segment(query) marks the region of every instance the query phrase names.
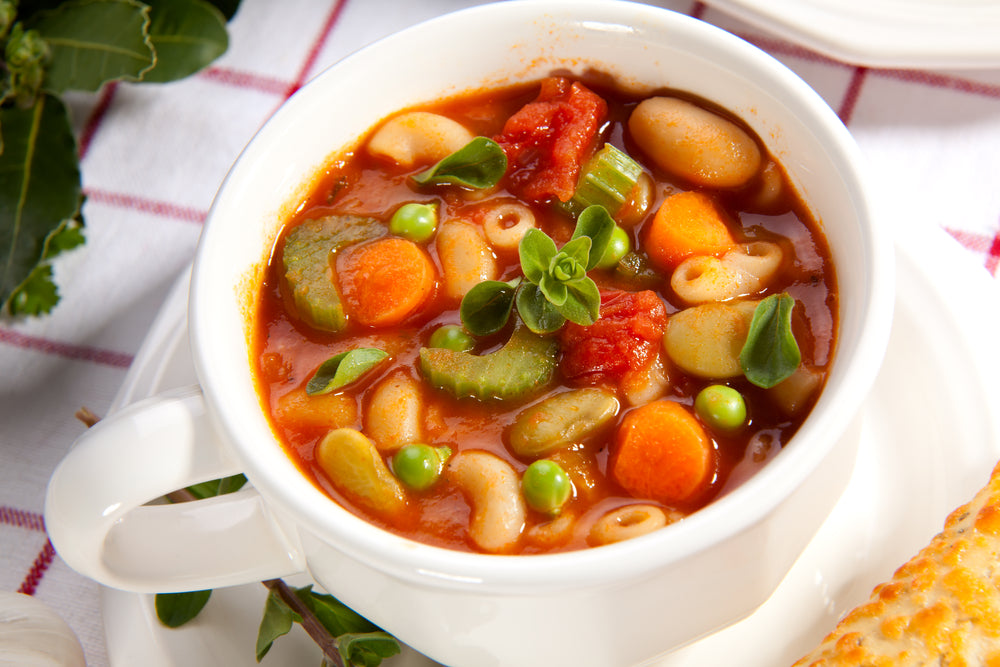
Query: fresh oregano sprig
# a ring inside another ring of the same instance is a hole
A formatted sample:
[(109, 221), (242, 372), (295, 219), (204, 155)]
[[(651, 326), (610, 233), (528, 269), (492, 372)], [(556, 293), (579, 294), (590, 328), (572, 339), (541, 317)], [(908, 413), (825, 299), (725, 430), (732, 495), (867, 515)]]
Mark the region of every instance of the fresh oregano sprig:
[(616, 224), (604, 206), (594, 205), (585, 209), (579, 216), (571, 239), (560, 249), (547, 234), (538, 229), (529, 229), (519, 244), (519, 257), (524, 279), (507, 282), (486, 281), (477, 285), (466, 294), (459, 309), (465, 328), (476, 336), (498, 331), (506, 324), (514, 306), (527, 327), (535, 333), (549, 333), (559, 329), (568, 321), (583, 325), (593, 324), (599, 316), (600, 294), (596, 283), (586, 274), (598, 264), (609, 244)]

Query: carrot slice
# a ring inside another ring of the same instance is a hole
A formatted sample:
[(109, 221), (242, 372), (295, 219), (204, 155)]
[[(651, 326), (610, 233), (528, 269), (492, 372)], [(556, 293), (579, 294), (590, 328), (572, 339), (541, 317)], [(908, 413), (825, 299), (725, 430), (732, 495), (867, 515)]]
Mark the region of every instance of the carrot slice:
[(393, 237), (381, 239), (361, 245), (343, 254), (338, 266), (337, 276), (350, 314), (360, 323), (367, 326), (390, 326), (400, 323), (418, 310), (434, 291), (436, 280), (434, 266), (426, 253), (420, 246), (406, 239)]
[(695, 416), (678, 402), (662, 399), (640, 406), (626, 415), (616, 434), (611, 466), (611, 473), (616, 482), (635, 497), (652, 499), (668, 505), (692, 499), (705, 488), (714, 471), (715, 463), (711, 441)]
[(687, 191), (668, 196), (661, 205), (650, 224), (646, 233), (644, 247), (652, 262), (661, 269), (671, 270), (687, 257), (694, 255), (719, 255), (736, 244), (725, 218), (711, 197), (698, 191)]

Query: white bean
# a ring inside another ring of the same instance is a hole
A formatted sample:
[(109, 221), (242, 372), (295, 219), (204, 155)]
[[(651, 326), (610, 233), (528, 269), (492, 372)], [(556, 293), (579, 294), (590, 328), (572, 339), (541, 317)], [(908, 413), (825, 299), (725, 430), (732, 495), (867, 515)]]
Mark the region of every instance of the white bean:
[(517, 250), (521, 239), (528, 230), (536, 226), (534, 215), (528, 207), (516, 202), (507, 202), (491, 207), (483, 221), (483, 229), (486, 236), (493, 248), (506, 251), (512, 251)]
[(470, 537), (477, 546), (487, 552), (498, 553), (510, 550), (517, 542), (524, 528), (526, 515), (526, 508), (520, 492), (518, 475), (511, 465), (493, 454), (482, 451), (465, 451), (454, 456), (448, 466), (448, 477), (466, 493), (472, 508), (469, 530)]
[(761, 152), (755, 141), (742, 129), (730, 121), (708, 110), (681, 99), (672, 97), (652, 97), (641, 102), (631, 114), (628, 124), (632, 137), (641, 150), (660, 168), (703, 186), (732, 188), (742, 186), (755, 176), (761, 165)]
[(662, 509), (654, 505), (644, 504), (633, 504), (617, 508), (606, 513), (594, 523), (589, 534), (590, 542), (597, 545), (604, 545), (623, 541), (647, 534), (664, 527), (680, 518), (680, 513), (671, 512), (670, 516)]
[(424, 407), (420, 384), (404, 372), (397, 372), (380, 381), (373, 390), (368, 400), (364, 417), (366, 434), (373, 440), (381, 451), (394, 451), (404, 444), (423, 441), (422, 422)]
[(720, 379), (742, 375), (739, 356), (748, 334), (752, 311), (729, 303), (708, 303), (689, 308), (672, 315), (668, 321), (663, 340), (665, 349), (671, 361), (686, 372), (703, 378)]
[(463, 147), (473, 139), (474, 135), (459, 123), (442, 115), (420, 111), (414, 111), (395, 116), (382, 125), (370, 138), (367, 149), (374, 156), (391, 160), (404, 167), (411, 167), (418, 164), (433, 164)]
[(496, 280), (499, 271), (496, 258), (480, 228), (472, 224), (458, 220), (448, 220), (441, 224), (436, 239), (438, 255), (441, 263), (444, 282), (444, 291), (451, 298), (460, 299), (475, 285), (486, 280)]
[(606, 389), (588, 387), (569, 390), (547, 398), (519, 413), (512, 424), (509, 434), (510, 447), (514, 454), (520, 457), (537, 458), (546, 456), (555, 450), (586, 442), (603, 429), (619, 412), (619, 403), (614, 394)]
[(362, 432), (349, 428), (340, 428), (329, 432), (315, 448), (315, 460), (334, 487), (355, 501), (384, 517), (391, 518), (403, 512), (407, 504), (406, 492), (390, 471), (373, 443)]

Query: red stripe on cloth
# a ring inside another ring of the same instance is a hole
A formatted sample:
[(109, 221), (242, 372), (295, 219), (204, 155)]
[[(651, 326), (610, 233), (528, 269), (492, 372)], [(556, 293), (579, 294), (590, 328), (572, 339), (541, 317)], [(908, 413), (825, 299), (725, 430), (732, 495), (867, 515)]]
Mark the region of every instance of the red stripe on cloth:
[(204, 223), (207, 216), (207, 211), (177, 205), (169, 202), (151, 199), (127, 194), (87, 188), (84, 193), (88, 198), (96, 202), (122, 208), (130, 209), (159, 216), (200, 224)]
[(917, 84), (935, 88), (950, 90), (986, 97), (1000, 99), (1000, 85), (990, 84), (963, 79), (958, 77), (920, 70), (880, 69), (882, 70), (873, 70), (879, 77), (896, 79), (904, 82)]
[(962, 230), (947, 229), (948, 233), (952, 236), (964, 247), (974, 252), (985, 254), (984, 265), (991, 274), (996, 276), (1000, 265), (1000, 232), (991, 237)]
[(117, 83), (113, 82), (104, 87), (101, 92), (97, 103), (94, 107), (84, 126), (79, 143), (79, 156), (81, 160), (88, 151), (94, 136), (110, 105), (117, 87)]
[(707, 8), (703, 2), (698, 1), (693, 4), (690, 14), (693, 18), (702, 19), (703, 16)]
[(306, 78), (314, 65), (322, 48), (325, 44), (342, 12), (348, 0), (336, 0), (333, 7), (328, 15), (316, 40), (310, 48), (303, 64), (295, 78), (295, 82), (288, 91), (286, 97), (290, 97), (295, 92), (305, 83)]
[(837, 113), (843, 123), (848, 125), (852, 117), (864, 83), (867, 77), (868, 69), (861, 67), (856, 67), (853, 71), (849, 84), (840, 108)]
[(47, 540), (42, 549), (36, 557), (28, 573), (16, 592), (28, 595), (34, 595), (41, 580), (53, 561), (55, 556), (55, 551), (51, 541)]
[(133, 360), (132, 355), (94, 347), (69, 344), (40, 337), (24, 334), (7, 329), (0, 328), (0, 343), (48, 354), (60, 356), (73, 360), (86, 361), (123, 369), (129, 368)]
[(0, 506), (0, 524), (8, 525), (40, 532), (44, 532), (44, 519), (41, 514), (6, 506)]
[(260, 75), (252, 73), (217, 67), (210, 67), (200, 72), (199, 77), (234, 87), (254, 90), (283, 97), (287, 96), (295, 84), (288, 81)]

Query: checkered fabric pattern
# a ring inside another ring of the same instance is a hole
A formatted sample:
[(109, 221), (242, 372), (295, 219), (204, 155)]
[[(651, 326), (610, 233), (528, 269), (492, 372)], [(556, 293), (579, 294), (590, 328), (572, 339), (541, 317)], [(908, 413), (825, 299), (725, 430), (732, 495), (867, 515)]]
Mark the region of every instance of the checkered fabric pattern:
[[(47, 478), (83, 428), (73, 415), (83, 405), (100, 414), (108, 409), (167, 290), (192, 258), (202, 225), (216, 190), (243, 146), (285, 99), (326, 66), (375, 39), (429, 17), (478, 3), (467, 0), (245, 0), (230, 26), (230, 46), (225, 56), (207, 70), (180, 82), (161, 85), (111, 85), (94, 95), (73, 95), (69, 99), (79, 143), (85, 192), (87, 246), (61, 259), (55, 268), (63, 298), (53, 315), (29, 321), (0, 320), (0, 586), (34, 595), (56, 609), (78, 633), (92, 667), (107, 666), (97, 586), (66, 568), (46, 537), (42, 511)], [(837, 62), (735, 20), (705, 3), (660, 0), (659, 4), (721, 26), (774, 55), (814, 87), (844, 121), (869, 161), (885, 223), (902, 235), (913, 225), (937, 225), (967, 250), (967, 260), (995, 278), (1000, 260), (1000, 70), (953, 72), (871, 69)]]

